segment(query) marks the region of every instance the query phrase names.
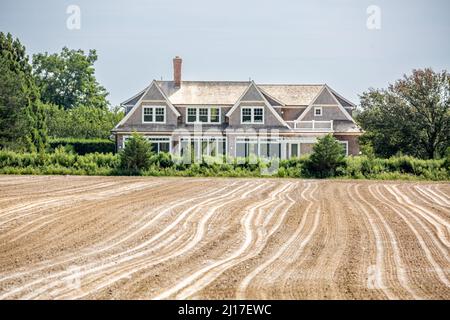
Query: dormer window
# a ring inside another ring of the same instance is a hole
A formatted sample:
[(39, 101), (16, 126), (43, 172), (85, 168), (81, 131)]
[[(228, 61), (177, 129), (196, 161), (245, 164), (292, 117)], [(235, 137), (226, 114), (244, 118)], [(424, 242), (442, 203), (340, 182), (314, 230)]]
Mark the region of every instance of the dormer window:
[(165, 119), (166, 115), (165, 110), (165, 106), (143, 106), (142, 109), (142, 122), (145, 123), (165, 123)]
[(210, 111), (210, 122), (213, 123), (219, 123), (220, 121), (220, 109), (218, 108), (211, 108)]
[(197, 109), (199, 110), (199, 122), (205, 123), (209, 122), (208, 119), (208, 109), (206, 108), (201, 108)]
[(322, 116), (322, 107), (314, 107), (314, 116)]
[(264, 122), (264, 108), (262, 107), (242, 107), (241, 110), (241, 123), (244, 124), (263, 124)]

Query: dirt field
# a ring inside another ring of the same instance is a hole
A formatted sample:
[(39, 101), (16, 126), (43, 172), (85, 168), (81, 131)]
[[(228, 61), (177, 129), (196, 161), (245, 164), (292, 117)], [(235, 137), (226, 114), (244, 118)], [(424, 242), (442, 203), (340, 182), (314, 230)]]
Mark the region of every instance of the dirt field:
[(0, 299), (115, 299), (119, 298), (148, 299), (248, 298), (253, 299), (450, 299), (450, 184), (389, 182), (288, 180), (275, 179), (205, 179), (117, 177), (0, 176)]

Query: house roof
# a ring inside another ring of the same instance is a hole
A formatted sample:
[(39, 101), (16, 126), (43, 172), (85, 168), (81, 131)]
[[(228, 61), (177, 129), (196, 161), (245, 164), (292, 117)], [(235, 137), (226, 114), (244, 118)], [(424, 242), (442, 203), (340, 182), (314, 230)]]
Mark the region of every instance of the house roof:
[[(221, 105), (234, 105), (249, 86), (251, 82), (247, 81), (182, 81), (180, 87), (175, 87), (174, 81), (155, 81), (173, 105), (206, 105), (210, 104)], [(325, 85), (323, 84), (308, 85), (296, 84), (255, 84), (273, 105), (278, 105), (281, 103), (285, 105), (296, 106), (309, 106), (313, 100)], [(141, 97), (145, 93), (146, 88), (133, 97), (123, 102), (122, 105), (134, 105)], [(332, 92), (335, 97), (342, 103), (346, 102), (339, 96)], [(346, 103), (346, 106), (350, 104)]]
[(175, 105), (185, 104), (189, 105), (204, 104), (210, 104), (233, 105), (239, 98), (249, 85), (249, 82), (214, 81), (182, 81), (180, 87), (175, 87), (173, 81), (157, 81), (157, 83), (168, 98), (171, 103)]
[(285, 84), (287, 85), (279, 84), (275, 85), (271, 84), (258, 84), (256, 85), (271, 96), (282, 102), (286, 105), (300, 105), (305, 106), (309, 105), (323, 87), (325, 85), (295, 85)]

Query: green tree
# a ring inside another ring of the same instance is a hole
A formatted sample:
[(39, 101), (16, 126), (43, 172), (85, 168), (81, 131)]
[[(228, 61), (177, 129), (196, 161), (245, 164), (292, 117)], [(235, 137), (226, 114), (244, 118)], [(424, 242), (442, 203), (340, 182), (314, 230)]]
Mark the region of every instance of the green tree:
[(151, 155), (152, 157), (151, 145), (143, 136), (136, 133), (133, 133), (131, 138), (127, 140), (124, 149), (119, 153), (120, 161), (120, 167), (123, 169), (128, 170), (134, 173), (138, 173), (142, 170), (148, 169), (151, 164)]
[(83, 105), (86, 106), (100, 108), (107, 108), (108, 104), (106, 97), (109, 93), (96, 81), (94, 64), (97, 59), (97, 55), (95, 50), (91, 50), (86, 54), (81, 50), (70, 50), (65, 46), (61, 52), (52, 54), (44, 53), (35, 54), (33, 57), (33, 72), (35, 76), (37, 84), (40, 87), (41, 99), (44, 103), (58, 105), (65, 109), (69, 109)]
[(111, 131), (118, 122), (123, 118), (124, 114), (122, 110), (118, 107), (116, 107), (111, 110), (107, 107), (106, 109), (86, 106), (79, 106), (73, 109), (65, 110), (61, 107), (54, 105), (46, 105), (45, 109), (47, 118), (48, 133), (50, 137), (57, 138), (84, 138), (88, 139), (95, 138), (101, 138), (106, 139), (111, 135)]
[(19, 149), (31, 151), (44, 151), (47, 144), (47, 133), (45, 117), (37, 88), (34, 81), (25, 48), (18, 39), (14, 39), (10, 33), (6, 35), (0, 31), (0, 147), (7, 147), (13, 149)]
[(308, 165), (310, 171), (312, 175), (322, 178), (334, 176), (336, 172), (337, 167), (344, 163), (344, 149), (342, 145), (330, 134), (318, 139), (318, 141), (313, 147), (313, 151), (310, 157)]
[(357, 120), (366, 132), (360, 139), (361, 144), (369, 143), (372, 145), (377, 156), (388, 157), (400, 153), (423, 158), (434, 158), (444, 156), (446, 148), (450, 145), (450, 74), (446, 71), (437, 73), (430, 69), (423, 70), (413, 70), (412, 74), (397, 81), (386, 89), (377, 90), (371, 89), (361, 95), (361, 110), (358, 114)]

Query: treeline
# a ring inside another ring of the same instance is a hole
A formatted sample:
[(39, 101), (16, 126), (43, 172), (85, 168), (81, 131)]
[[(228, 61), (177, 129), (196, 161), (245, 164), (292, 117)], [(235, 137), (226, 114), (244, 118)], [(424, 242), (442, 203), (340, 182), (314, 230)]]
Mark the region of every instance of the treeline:
[(366, 132), (359, 140), (363, 150), (372, 150), (375, 156), (386, 158), (400, 154), (426, 159), (436, 159), (443, 158), (450, 145), (450, 75), (447, 71), (435, 72), (430, 68), (422, 70), (413, 70), (412, 74), (406, 75), (401, 79), (390, 85), (385, 89), (371, 89), (361, 95), (360, 105), (357, 111), (356, 120)]
[(11, 34), (0, 33), (0, 148), (23, 152), (49, 152), (49, 141), (56, 138), (105, 139), (109, 138), (111, 129), (119, 122), (123, 114), (118, 107), (111, 108), (107, 98), (108, 92), (96, 81), (94, 64), (98, 58), (94, 49), (86, 53), (82, 50), (70, 50), (64, 47), (60, 53), (49, 54), (48, 52), (35, 54), (30, 61), (25, 48), (18, 39), (14, 39)]
[(107, 154), (95, 153), (80, 155), (68, 152), (65, 148), (59, 147), (52, 153), (18, 153), (11, 151), (0, 151), (0, 173), (7, 174), (51, 174), (96, 175), (128, 175), (161, 176), (208, 177), (270, 177), (303, 178), (326, 178), (379, 179), (432, 180), (450, 180), (450, 153), (443, 159), (420, 160), (409, 156), (394, 156), (388, 159), (375, 158), (366, 156), (352, 157), (343, 157), (342, 147), (331, 135), (319, 140), (314, 147), (313, 153), (309, 156), (284, 160), (265, 160), (254, 158), (224, 158), (204, 157), (200, 163), (185, 163), (182, 158), (165, 153), (153, 154), (147, 140), (135, 136), (127, 142), (124, 152), (117, 154)]

